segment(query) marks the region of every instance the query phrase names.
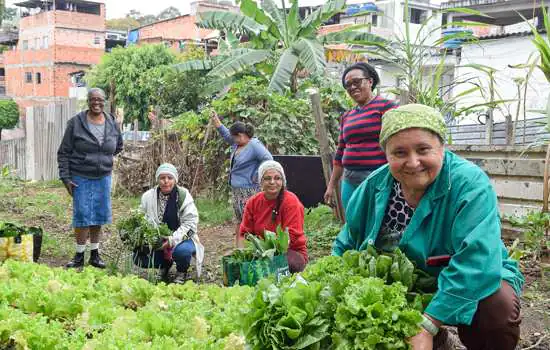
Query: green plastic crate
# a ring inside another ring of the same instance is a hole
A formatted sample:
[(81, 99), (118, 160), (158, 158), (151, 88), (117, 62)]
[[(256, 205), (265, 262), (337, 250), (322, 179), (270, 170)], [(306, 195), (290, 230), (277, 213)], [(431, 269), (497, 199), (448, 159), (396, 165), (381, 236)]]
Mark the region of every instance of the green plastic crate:
[(256, 285), (259, 280), (270, 275), (275, 275), (277, 281), (290, 274), (288, 265), (287, 254), (275, 256), (271, 260), (265, 259), (238, 263), (232, 262), (229, 256), (223, 257), (222, 260), (223, 266), (224, 286), (232, 286), (238, 281), (240, 285), (247, 285), (252, 286)]

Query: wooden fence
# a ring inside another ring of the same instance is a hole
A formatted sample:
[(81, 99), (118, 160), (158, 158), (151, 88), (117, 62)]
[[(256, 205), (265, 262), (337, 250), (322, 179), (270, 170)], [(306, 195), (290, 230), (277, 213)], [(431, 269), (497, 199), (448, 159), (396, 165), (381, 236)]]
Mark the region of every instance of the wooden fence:
[(25, 151), (25, 139), (23, 138), (1, 141), (0, 142), (0, 169), (7, 165), (11, 174), (16, 176), (20, 178), (26, 178)]
[[(527, 145), (542, 138), (550, 139), (550, 134), (545, 128), (546, 118), (528, 119), (525, 124), (525, 130), (523, 120), (517, 121), (516, 128), (515, 145)], [(449, 129), (453, 145), (482, 145), (487, 144), (485, 139), (486, 131), (486, 126), (479, 124), (473, 124), (471, 125), (459, 125), (450, 127)], [(491, 145), (507, 145), (507, 124), (504, 122), (494, 123), (492, 140)]]
[(76, 99), (70, 99), (60, 102), (53, 103), (45, 106), (37, 106), (27, 108), (26, 122), (26, 153), (27, 179), (36, 180), (52, 180), (58, 178), (57, 154), (58, 148), (62, 140), (66, 125), (68, 120), (77, 113), (78, 106)]
[(498, 197), (503, 226), (503, 235), (511, 237), (515, 236), (519, 230), (512, 228), (506, 217), (514, 215), (522, 216), (531, 211), (540, 211), (542, 207), (543, 181), (546, 147), (533, 148), (529, 150), (522, 146), (476, 146), (454, 145), (450, 147), (456, 153), (480, 166), (488, 175), (494, 187)]

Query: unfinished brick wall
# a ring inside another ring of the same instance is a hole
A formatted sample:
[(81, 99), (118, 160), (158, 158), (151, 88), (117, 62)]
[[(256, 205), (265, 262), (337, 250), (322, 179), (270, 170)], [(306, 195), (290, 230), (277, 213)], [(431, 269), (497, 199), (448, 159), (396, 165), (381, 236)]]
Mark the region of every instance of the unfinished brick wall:
[(31, 103), (42, 104), (60, 97), (69, 97), (69, 90), (72, 85), (70, 73), (86, 70), (90, 65), (98, 64), (105, 50), (105, 4), (100, 4), (100, 15), (66, 11), (61, 10), (45, 12), (22, 18), (20, 24), (19, 42), (16, 50), (7, 52), (5, 56), (6, 82), (6, 94), (14, 98), (19, 104), (22, 110)]

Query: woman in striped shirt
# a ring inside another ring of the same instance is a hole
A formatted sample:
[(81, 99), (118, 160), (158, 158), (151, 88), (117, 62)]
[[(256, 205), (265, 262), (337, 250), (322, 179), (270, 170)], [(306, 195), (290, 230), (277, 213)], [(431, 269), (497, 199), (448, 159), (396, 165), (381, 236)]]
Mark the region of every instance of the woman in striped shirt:
[(381, 80), (373, 66), (363, 62), (359, 62), (349, 67), (343, 72), (342, 83), (350, 96), (357, 104), (354, 108), (342, 115), (340, 122), (340, 132), (332, 175), (324, 197), (327, 203), (331, 203), (334, 199), (334, 188), (343, 176), (342, 187), (342, 202), (345, 210), (353, 192), (358, 186), (370, 173), (387, 162), (379, 143), (379, 136), (383, 113), (398, 106), (395, 102), (374, 94), (374, 89)]

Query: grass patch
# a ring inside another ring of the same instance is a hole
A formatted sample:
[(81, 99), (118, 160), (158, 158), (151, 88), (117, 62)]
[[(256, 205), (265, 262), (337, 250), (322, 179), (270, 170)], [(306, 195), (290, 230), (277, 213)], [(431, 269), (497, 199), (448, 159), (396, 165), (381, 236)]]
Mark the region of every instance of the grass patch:
[(304, 227), (305, 233), (308, 238), (308, 253), (310, 257), (310, 261), (320, 257), (326, 256), (331, 254), (332, 245), (342, 226), (340, 222), (335, 218), (331, 208), (325, 205), (319, 205), (318, 207), (310, 209), (306, 209), (304, 221)]
[(226, 223), (231, 221), (233, 217), (233, 209), (230, 203), (226, 200), (217, 200), (199, 197), (195, 199), (195, 203), (199, 212), (200, 224), (207, 226), (215, 226), (222, 225)]
[(64, 235), (62, 234), (56, 235), (50, 232), (43, 232), (42, 248), (41, 255), (45, 255), (56, 258), (60, 258), (67, 257), (71, 256), (74, 252), (74, 246), (75, 242), (74, 235), (66, 235), (66, 237), (59, 237)]

